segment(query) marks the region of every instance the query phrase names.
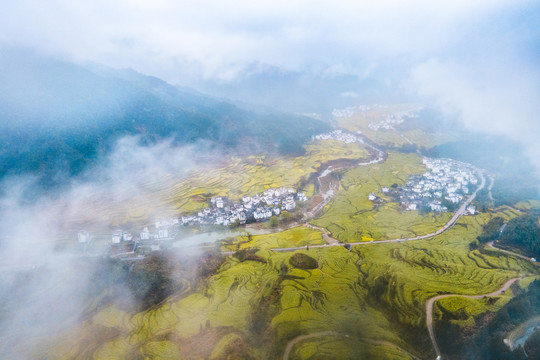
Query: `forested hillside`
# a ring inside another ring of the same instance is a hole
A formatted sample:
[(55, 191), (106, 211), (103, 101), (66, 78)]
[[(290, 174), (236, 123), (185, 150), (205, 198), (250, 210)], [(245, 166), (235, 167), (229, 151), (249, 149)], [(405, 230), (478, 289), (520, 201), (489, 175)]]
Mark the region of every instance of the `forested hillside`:
[(174, 87), (159, 79), (142, 75), (131, 70), (117, 70), (94, 65), (83, 66), (39, 56), (28, 52), (10, 50), (0, 54), (0, 65), (4, 69), (0, 74), (0, 178), (7, 174), (38, 173), (44, 182), (53, 184), (59, 179), (58, 172), (70, 175), (79, 173), (94, 161), (100, 152), (106, 152), (114, 141), (125, 135), (140, 135), (142, 143), (151, 143), (164, 138), (171, 138), (177, 144), (185, 144), (200, 140), (209, 140), (211, 145), (228, 149), (240, 146), (261, 151), (275, 151), (283, 154), (303, 152), (302, 143), (313, 134), (330, 129), (324, 122), (301, 116), (280, 113), (262, 114), (244, 110), (228, 103)]

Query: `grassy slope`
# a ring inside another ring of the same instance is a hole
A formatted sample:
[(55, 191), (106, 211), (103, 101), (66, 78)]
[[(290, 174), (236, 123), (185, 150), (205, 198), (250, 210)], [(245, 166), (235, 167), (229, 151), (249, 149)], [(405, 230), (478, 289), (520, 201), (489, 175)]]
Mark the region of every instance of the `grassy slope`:
[[(311, 142), (305, 146), (306, 154), (302, 156), (272, 158), (251, 156), (246, 158), (233, 157), (224, 164), (218, 166), (201, 164), (200, 170), (186, 174), (181, 177), (170, 174), (164, 178), (155, 178), (149, 175), (147, 183), (140, 184), (140, 194), (136, 195), (128, 201), (120, 203), (99, 199), (89, 202), (88, 207), (94, 209), (91, 213), (80, 214), (78, 218), (70, 219), (70, 223), (82, 224), (91, 221), (118, 226), (131, 223), (141, 224), (156, 213), (160, 214), (191, 213), (205, 208), (210, 197), (217, 196), (227, 196), (233, 200), (239, 201), (244, 194), (253, 195), (272, 187), (294, 187), (303, 179), (307, 178), (318, 169), (321, 164), (329, 160), (365, 158), (369, 155), (363, 146), (357, 143), (347, 144), (334, 140)], [(308, 185), (306, 189), (308, 197), (313, 194), (313, 187)]]
[(230, 245), (225, 244), (222, 248), (223, 251), (234, 251), (243, 249), (256, 248), (266, 249), (290, 247), (299, 247), (309, 245), (325, 244), (325, 242), (321, 235), (321, 232), (307, 227), (296, 227), (289, 230), (277, 233), (265, 235), (260, 235), (252, 236), (251, 242), (247, 236), (242, 236), (238, 238)]
[(305, 146), (306, 154), (298, 157), (288, 158), (269, 159), (264, 156), (256, 157), (252, 156), (246, 159), (235, 158), (224, 167), (211, 169), (194, 173), (187, 180), (181, 180), (173, 187), (172, 192), (169, 196), (177, 211), (188, 211), (205, 207), (206, 203), (198, 201), (197, 195), (209, 194), (229, 197), (234, 200), (240, 200), (244, 194), (252, 195), (262, 192), (268, 188), (284, 186), (288, 187), (297, 185), (301, 180), (317, 170), (321, 164), (329, 160), (342, 159), (353, 159), (367, 157), (369, 153), (359, 144), (347, 144), (334, 140), (326, 140), (311, 143)]
[[(385, 116), (401, 111), (405, 111), (414, 108), (414, 106), (406, 105), (396, 105), (384, 108), (374, 109), (365, 113), (361, 113), (348, 117), (342, 117), (337, 119), (338, 125), (343, 128), (355, 132), (359, 130), (370, 139), (379, 145), (393, 147), (400, 147), (409, 143), (394, 130), (381, 129), (376, 131), (369, 129), (368, 125), (373, 122), (377, 122), (383, 120)], [(423, 130), (417, 129), (412, 129), (399, 132), (415, 144), (428, 148), (450, 141), (456, 140), (456, 135), (448, 132), (442, 133), (429, 133)]]
[[(433, 232), (447, 222), (452, 217), (449, 213), (438, 215), (431, 214), (423, 217), (416, 211), (402, 211), (398, 203), (386, 202), (377, 208), (368, 199), (369, 193), (373, 192), (377, 193), (382, 187), (391, 185), (395, 183), (401, 185), (405, 183), (410, 175), (424, 173), (425, 169), (419, 156), (415, 154), (390, 153), (386, 162), (366, 167), (362, 167), (348, 171), (341, 180), (341, 190), (328, 208), (324, 215), (312, 222), (316, 225), (323, 227), (332, 232), (333, 236), (344, 242), (355, 242), (365, 240), (379, 240), (413, 236)], [(382, 197), (388, 201), (391, 199)]]
[[(358, 246), (350, 252), (341, 247), (301, 251), (318, 260), (319, 268), (309, 271), (291, 268), (288, 260), (293, 253), (276, 253), (263, 249), (256, 254), (266, 259), (267, 263), (253, 261), (239, 262), (231, 256), (215, 275), (188, 294), (173, 296), (157, 307), (143, 313), (127, 314), (112, 306), (88, 318), (80, 328), (72, 331), (46, 352), (48, 358), (66, 358), (76, 354), (98, 358), (130, 357), (139, 354), (153, 358), (195, 358), (215, 356), (245, 351), (256, 358), (276, 358), (281, 356), (287, 342), (299, 335), (327, 331), (336, 331), (351, 336), (311, 338), (296, 345), (291, 358), (356, 358), (370, 354), (369, 358), (408, 358), (408, 354), (383, 345), (364, 344), (361, 348), (357, 339), (389, 341), (412, 353), (426, 356), (431, 351), (424, 325), (424, 302), (430, 297), (440, 293), (478, 294), (495, 290), (509, 278), (537, 271), (526, 262), (492, 251), (469, 251), (469, 244), (481, 231), (481, 226), (489, 220), (489, 214), (474, 217), (463, 217), (455, 227), (437, 238), (407, 243)], [(492, 305), (483, 302), (456, 304), (441, 302), (447, 311), (461, 311), (464, 306), (469, 315), (497, 309), (507, 299), (503, 298)], [(252, 240), (257, 246), (274, 245), (276, 235), (260, 235)], [(404, 329), (413, 330), (420, 343), (411, 344)], [(263, 333), (254, 330), (253, 320), (257, 317), (263, 320)], [(373, 292), (383, 278), (386, 283), (377, 294)], [(321, 236), (310, 229), (299, 229), (311, 236)], [(291, 236), (290, 231), (280, 235), (285, 239)], [(435, 311), (435, 322), (441, 312)]]

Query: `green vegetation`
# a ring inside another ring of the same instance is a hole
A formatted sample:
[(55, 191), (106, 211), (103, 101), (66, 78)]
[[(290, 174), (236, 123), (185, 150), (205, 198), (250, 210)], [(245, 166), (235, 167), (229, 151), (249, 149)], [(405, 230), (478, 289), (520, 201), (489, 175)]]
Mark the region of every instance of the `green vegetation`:
[[(435, 215), (403, 210), (394, 200), (379, 191), (386, 186), (394, 188), (406, 182), (410, 175), (425, 172), (419, 155), (390, 152), (385, 162), (356, 168), (339, 174), (339, 192), (313, 224), (324, 228), (344, 243), (362, 241), (366, 244), (315, 248), (310, 246), (326, 243), (322, 232), (308, 226), (299, 226), (280, 232), (254, 236), (249, 234), (228, 239), (221, 244), (221, 250), (231, 255), (207, 254), (191, 259), (178, 253), (165, 257), (153, 255), (146, 260), (129, 266), (119, 261), (111, 261), (96, 274), (82, 323), (44, 343), (40, 358), (87, 358), (276, 359), (282, 357), (288, 344), (292, 346), (291, 359), (405, 359), (433, 357), (433, 352), (425, 324), (425, 302), (437, 294), (477, 295), (494, 291), (510, 278), (523, 277), (521, 281), (501, 296), (483, 299), (443, 298), (434, 306), (434, 319), (438, 339), (450, 337), (442, 346), (445, 353), (453, 351), (456, 331), (471, 333), (488, 323), (488, 319), (505, 311), (512, 317), (514, 296), (523, 288), (535, 288), (540, 269), (530, 262), (481, 245), (497, 236), (501, 224), (508, 220), (517, 235), (529, 233), (531, 221), (538, 226), (538, 218), (524, 218), (521, 211), (505, 206), (488, 213), (461, 217), (451, 229), (431, 239), (394, 243), (375, 243), (376, 240), (411, 237), (433, 232), (450, 220), (451, 213)], [(183, 179), (160, 179), (148, 184), (148, 196), (158, 194), (156, 202), (166, 202), (172, 212), (193, 211), (205, 206), (210, 197), (221, 195), (233, 199), (281, 186), (303, 186), (308, 195), (315, 192), (314, 184), (307, 181), (325, 162), (342, 158), (353, 159), (367, 156), (366, 150), (358, 144), (344, 144), (334, 140), (307, 144), (305, 155), (288, 158), (265, 156), (231, 159), (220, 167), (200, 169)], [(147, 215), (143, 207), (135, 206), (128, 213), (120, 208), (109, 217), (118, 221), (142, 219)], [(293, 221), (294, 215), (284, 212), (280, 222)], [(271, 249), (301, 247), (299, 251), (279, 252)], [(370, 192), (378, 194), (377, 202), (367, 200)], [(127, 297), (114, 296), (126, 289), (121, 284), (127, 284)], [(464, 358), (473, 358), (459, 349), (454, 352)], [(268, 227), (280, 226), (276, 217)], [(523, 305), (538, 307), (535, 300)], [(144, 195), (132, 203), (145, 202)], [(387, 140), (392, 147), (399, 143)]]
[(498, 239), (500, 232), (501, 227), (504, 222), (504, 218), (498, 216), (491, 219), (483, 228), (483, 232), (477, 238), (480, 243), (486, 243)]
[(296, 268), (305, 270), (314, 269), (318, 268), (318, 265), (317, 260), (305, 254), (301, 253), (295, 253), (289, 260), (289, 262), (292, 266)]
[[(387, 129), (372, 130), (368, 127), (370, 123), (382, 121), (386, 116), (402, 111), (407, 111), (418, 107), (414, 105), (402, 104), (373, 109), (366, 112), (347, 117), (341, 117), (337, 119), (339, 126), (353, 132), (360, 130), (366, 136), (377, 144), (390, 148), (396, 149), (409, 146), (408, 139), (418, 147), (429, 148), (451, 141), (458, 139), (458, 133), (453, 129), (446, 129), (442, 131), (438, 128), (433, 128), (433, 117), (431, 116), (423, 121), (415, 121), (415, 119), (408, 119), (402, 124), (394, 128), (397, 130)], [(441, 124), (442, 120), (436, 123)]]
[(234, 253), (234, 257), (238, 259), (240, 262), (249, 261), (249, 260), (254, 261), (258, 261), (264, 263), (266, 263), (266, 259), (256, 254), (258, 250), (257, 248), (251, 248), (249, 249), (245, 249), (239, 250)]
[(537, 210), (533, 212), (513, 219), (508, 222), (508, 224), (500, 237), (500, 242), (506, 245), (519, 248), (535, 257), (540, 257), (540, 227), (539, 222), (540, 214)]
[[(269, 188), (286, 187), (294, 187), (317, 171), (322, 164), (330, 160), (345, 159), (356, 159), (368, 157), (368, 153), (362, 145), (356, 143), (348, 144), (334, 140), (326, 140), (313, 142), (305, 146), (305, 155), (287, 158), (266, 156), (251, 156), (247, 158), (234, 157), (225, 166), (200, 169), (167, 188), (169, 191), (164, 197), (169, 199), (176, 211), (185, 212), (197, 210), (207, 206), (207, 200), (213, 196), (226, 196), (234, 200), (239, 200), (244, 195), (253, 195), (264, 191)], [(313, 193), (313, 188), (311, 184), (306, 190)]]
[[(436, 331), (440, 346), (445, 358), (452, 359), (481, 359), (506, 360), (523, 359), (527, 358), (520, 347), (513, 351), (502, 341), (511, 337), (516, 338), (528, 321), (538, 321), (540, 314), (540, 280), (534, 280), (525, 291), (521, 291), (498, 311), (488, 315), (477, 316), (474, 321), (475, 331), (471, 333), (464, 332), (446, 316), (436, 324)], [(528, 343), (527, 347), (538, 350), (538, 343), (534, 344)], [(512, 287), (515, 291), (519, 291), (516, 287)]]
[[(293, 252), (273, 252), (270, 248), (281, 246), (297, 246), (309, 239), (319, 243), (323, 241), (319, 231), (305, 227), (294, 228), (277, 234), (238, 237), (224, 246), (238, 251), (223, 262), (211, 261), (212, 256), (198, 261), (205, 265), (199, 270), (187, 263), (180, 267), (192, 273), (204, 275), (186, 283), (172, 295), (142, 312), (125, 311), (120, 304), (97, 305), (89, 309), (89, 315), (78, 328), (72, 329), (42, 351), (47, 358), (101, 357), (174, 356), (181, 358), (240, 358), (273, 359), (282, 357), (287, 343), (302, 335), (330, 332), (348, 335), (313, 337), (296, 343), (291, 354), (292, 359), (323, 358), (355, 358), (361, 356), (377, 359), (408, 359), (413, 356), (430, 357), (432, 351), (425, 325), (424, 312), (425, 301), (436, 294), (447, 293), (479, 294), (497, 290), (508, 278), (528, 274), (538, 274), (538, 269), (528, 262), (490, 249), (469, 250), (469, 246), (492, 218), (488, 213), (473, 217), (462, 217), (452, 229), (433, 239), (392, 244), (358, 245), (350, 251), (341, 246), (309, 249)], [(452, 326), (471, 326), (472, 319), (505, 306), (512, 291), (492, 302), (485, 299), (441, 301), (434, 314), (436, 324), (449, 317), (455, 320)], [(509, 217), (502, 210), (497, 216)]]
[(458, 141), (446, 143), (430, 149), (425, 154), (434, 157), (447, 157), (467, 162), (487, 170), (495, 177), (495, 181), (492, 192), (496, 207), (503, 205), (511, 205), (529, 200), (539, 200), (540, 192), (538, 175), (522, 147), (518, 144), (509, 141), (503, 138), (480, 139), (476, 136), (470, 134)]
[(493, 313), (497, 311), (511, 299), (513, 295), (511, 290), (508, 290), (505, 294), (500, 296), (481, 299), (473, 299), (461, 297), (449, 297), (438, 300), (435, 304), (435, 316), (440, 319), (444, 319), (461, 327), (466, 327), (471, 328), (475, 326), (475, 317), (476, 317), (487, 312)]
[(294, 354), (290, 359), (348, 359), (352, 360), (359, 359), (382, 360), (411, 360), (415, 358), (405, 351), (387, 344), (383, 344), (379, 345), (365, 342), (360, 338), (353, 338), (342, 335), (332, 336), (327, 335), (322, 339), (307, 340), (296, 346)]
[(92, 199), (88, 206), (95, 211), (76, 214), (67, 220), (74, 225), (75, 231), (92, 221), (115, 226), (134, 224), (147, 227), (146, 220), (154, 216), (157, 210), (159, 214), (192, 213), (207, 207), (211, 196), (225, 196), (239, 202), (243, 195), (253, 195), (264, 191), (269, 188), (284, 187), (296, 187), (304, 183), (307, 197), (314, 194), (314, 183), (306, 181), (320, 168), (321, 164), (332, 160), (365, 158), (370, 155), (361, 144), (356, 143), (346, 144), (333, 139), (309, 143), (305, 147), (305, 154), (300, 156), (272, 156), (268, 155), (241, 157), (231, 157), (219, 164), (214, 163), (202, 164), (195, 170), (184, 175), (170, 174), (162, 178), (148, 177), (147, 181), (140, 184), (141, 193), (121, 203), (109, 202), (102, 199)]
[(316, 225), (325, 228), (331, 232), (333, 236), (343, 242), (352, 242), (378, 240), (411, 237), (432, 232), (444, 225), (451, 217), (450, 213), (421, 215), (416, 211), (404, 211), (398, 203), (392, 202), (391, 198), (378, 194), (381, 202), (376, 205), (367, 198), (370, 192), (378, 193), (382, 187), (403, 184), (407, 181), (411, 174), (423, 173), (425, 169), (419, 156), (415, 154), (390, 153), (386, 162), (350, 170), (343, 175), (340, 183), (341, 189), (324, 214), (311, 222)]
[[(14, 57), (26, 59), (15, 65), (8, 55), (1, 56), (0, 61), (9, 79), (0, 84), (0, 102), (3, 113), (9, 114), (0, 124), (0, 177), (11, 172), (16, 174), (31, 172), (38, 176), (44, 185), (55, 186), (64, 179), (56, 173), (63, 172), (69, 176), (79, 174), (98, 160), (98, 154), (108, 152), (116, 140), (127, 135), (138, 135), (144, 144), (150, 144), (163, 139), (173, 139), (176, 144), (185, 144), (204, 139), (223, 149), (229, 150), (239, 145), (245, 149), (262, 150), (287, 155), (304, 153), (303, 145), (312, 135), (330, 130), (330, 126), (322, 121), (298, 115), (284, 114), (262, 114), (241, 109), (231, 104), (190, 92), (183, 91), (161, 80), (143, 75), (132, 71), (82, 67), (71, 63), (20, 53)], [(25, 84), (26, 92), (11, 91), (12, 84)], [(40, 80), (29, 84), (22, 75), (27, 73)]]
[(235, 251), (245, 249), (250, 249), (254, 248), (267, 249), (291, 247), (304, 247), (307, 245), (313, 245), (324, 244), (325, 242), (320, 231), (307, 227), (300, 226), (281, 232), (264, 235), (259, 235), (253, 236), (251, 235), (241, 236), (236, 239), (231, 239), (224, 242), (224, 246), (221, 248), (225, 251)]
[(520, 201), (513, 205), (516, 208), (520, 210), (527, 210), (536, 209), (540, 209), (540, 201), (534, 200), (523, 200), (525, 201)]

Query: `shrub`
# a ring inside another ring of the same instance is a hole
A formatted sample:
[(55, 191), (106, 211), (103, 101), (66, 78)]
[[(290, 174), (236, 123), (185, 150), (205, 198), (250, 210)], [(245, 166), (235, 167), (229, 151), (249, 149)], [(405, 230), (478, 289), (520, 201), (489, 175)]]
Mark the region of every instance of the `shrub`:
[(289, 259), (289, 263), (293, 266), (297, 268), (304, 269), (314, 269), (318, 268), (318, 264), (317, 260), (309, 256), (302, 253), (296, 253)]

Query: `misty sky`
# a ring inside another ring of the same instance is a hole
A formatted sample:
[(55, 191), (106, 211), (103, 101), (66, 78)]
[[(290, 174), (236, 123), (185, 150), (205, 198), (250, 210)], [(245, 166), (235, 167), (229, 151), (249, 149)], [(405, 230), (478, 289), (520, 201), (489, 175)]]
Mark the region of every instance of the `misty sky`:
[[(374, 77), (382, 78), (399, 91), (437, 104), (450, 113), (458, 115), (470, 128), (496, 134), (505, 134), (529, 144), (531, 157), (540, 152), (539, 145), (532, 144), (540, 132), (540, 31), (540, 6), (537, 1), (503, 0), (459, 1), (279, 1), (202, 1), (192, 2), (167, 0), (145, 1), (117, 1), (19, 0), (0, 4), (0, 43), (27, 47), (72, 60), (98, 62), (115, 67), (130, 67), (144, 73), (160, 77), (174, 84), (194, 87), (206, 91), (224, 84), (241, 84), (244, 80), (269, 70), (307, 74), (312, 77), (331, 79), (347, 76), (361, 80)], [(354, 91), (344, 91), (342, 95), (361, 102)]]

